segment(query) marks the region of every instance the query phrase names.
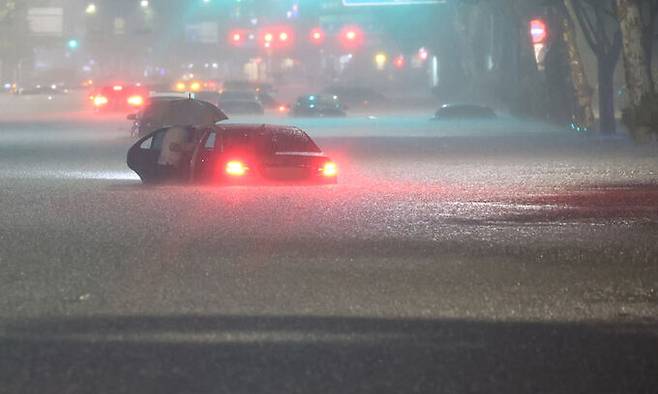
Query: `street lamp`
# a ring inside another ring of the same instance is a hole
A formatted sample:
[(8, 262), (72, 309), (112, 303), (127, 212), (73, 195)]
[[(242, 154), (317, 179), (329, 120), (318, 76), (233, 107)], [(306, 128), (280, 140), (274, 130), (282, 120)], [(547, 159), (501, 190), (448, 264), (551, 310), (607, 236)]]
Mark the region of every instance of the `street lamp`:
[(148, 8), (149, 6), (149, 1), (147, 0), (141, 0), (140, 5), (143, 8)]
[(86, 8), (85, 11), (85, 13), (89, 15), (93, 15), (96, 14), (97, 10), (96, 5), (93, 3), (89, 3)]

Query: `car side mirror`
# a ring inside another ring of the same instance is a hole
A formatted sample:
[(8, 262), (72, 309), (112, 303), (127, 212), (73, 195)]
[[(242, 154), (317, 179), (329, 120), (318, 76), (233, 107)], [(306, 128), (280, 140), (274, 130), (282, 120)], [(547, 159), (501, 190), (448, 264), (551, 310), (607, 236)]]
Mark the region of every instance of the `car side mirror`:
[(135, 113), (127, 115), (127, 120), (129, 120), (133, 121), (137, 120), (137, 114), (133, 114)]
[(177, 143), (171, 143), (169, 146), (169, 150), (172, 152), (176, 152), (178, 153), (183, 152), (183, 149), (181, 144)]

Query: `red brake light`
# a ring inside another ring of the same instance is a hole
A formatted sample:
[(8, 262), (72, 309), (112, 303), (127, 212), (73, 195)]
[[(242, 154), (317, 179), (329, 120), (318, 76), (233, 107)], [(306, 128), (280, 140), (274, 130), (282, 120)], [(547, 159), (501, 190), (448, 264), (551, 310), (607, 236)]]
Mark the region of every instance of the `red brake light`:
[(227, 162), (225, 169), (225, 170), (228, 175), (235, 176), (241, 176), (245, 175), (248, 170), (248, 167), (244, 165), (245, 164), (240, 161), (234, 160)]
[(320, 169), (320, 171), (324, 176), (329, 177), (335, 177), (337, 174), (337, 167), (335, 163), (330, 161), (324, 164)]
[(127, 101), (129, 105), (136, 107), (142, 106), (144, 104), (144, 100), (142, 96), (136, 95), (132, 95), (134, 96), (130, 96)]
[(104, 96), (100, 95), (98, 95), (93, 98), (94, 105), (98, 107), (106, 105), (108, 103), (108, 99)]
[(119, 85), (115, 85), (114, 87), (113, 85), (113, 90), (116, 91), (121, 91), (123, 90), (123, 86)]

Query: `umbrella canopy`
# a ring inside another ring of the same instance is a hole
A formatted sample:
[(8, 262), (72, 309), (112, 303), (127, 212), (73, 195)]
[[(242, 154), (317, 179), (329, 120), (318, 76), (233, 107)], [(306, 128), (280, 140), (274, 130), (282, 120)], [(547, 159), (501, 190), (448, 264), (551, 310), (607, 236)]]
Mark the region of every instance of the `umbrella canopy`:
[(168, 100), (164, 101), (158, 105), (156, 111), (159, 114), (153, 114), (155, 119), (159, 119), (162, 126), (201, 126), (214, 125), (216, 122), (229, 119), (219, 108), (212, 104), (204, 101), (187, 98)]

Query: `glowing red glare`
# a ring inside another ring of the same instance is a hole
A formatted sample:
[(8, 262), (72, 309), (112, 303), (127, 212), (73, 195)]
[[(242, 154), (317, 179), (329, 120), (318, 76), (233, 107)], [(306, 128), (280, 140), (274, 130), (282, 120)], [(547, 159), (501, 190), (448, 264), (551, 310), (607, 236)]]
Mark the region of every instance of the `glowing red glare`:
[(287, 107), (283, 105), (281, 105), (278, 107), (278, 111), (281, 112), (285, 112), (287, 111)]
[(419, 49), (419, 58), (424, 61), (425, 60), (427, 60), (428, 56), (428, 52), (424, 49), (422, 47), (420, 51)]
[(327, 177), (335, 177), (337, 174), (338, 170), (336, 164), (330, 161), (325, 163), (321, 169), (322, 174)]
[(311, 41), (315, 44), (320, 44), (324, 39), (324, 32), (319, 28), (313, 28), (310, 33), (310, 37)]
[(548, 34), (546, 24), (543, 20), (539, 19), (534, 19), (530, 21), (530, 32), (532, 39), (532, 44), (539, 44), (545, 42)]
[(270, 42), (273, 40), (273, 36), (272, 33), (266, 33), (264, 36), (264, 41), (266, 42)]
[(121, 91), (123, 90), (123, 86), (121, 85), (114, 85), (113, 88), (114, 91)]
[(285, 32), (281, 32), (279, 35), (279, 40), (282, 41), (287, 41), (288, 39), (288, 34)]
[(401, 56), (396, 57), (394, 61), (394, 64), (396, 68), (403, 68), (405, 65), (405, 60), (404, 56), (400, 55)]
[(134, 96), (130, 96), (127, 100), (128, 104), (134, 107), (138, 107), (143, 105), (144, 104), (144, 100), (142, 96), (138, 95), (132, 95)]
[(248, 169), (241, 161), (236, 160), (232, 160), (232, 161), (227, 162), (225, 169), (225, 170), (228, 175), (235, 176), (241, 176), (245, 175)]
[(341, 30), (339, 36), (343, 46), (350, 48), (355, 48), (361, 45), (363, 41), (364, 36), (361, 30), (358, 26), (344, 26)]
[(236, 42), (240, 41), (241, 39), (241, 35), (238, 33), (234, 33), (232, 36), (233, 41)]

